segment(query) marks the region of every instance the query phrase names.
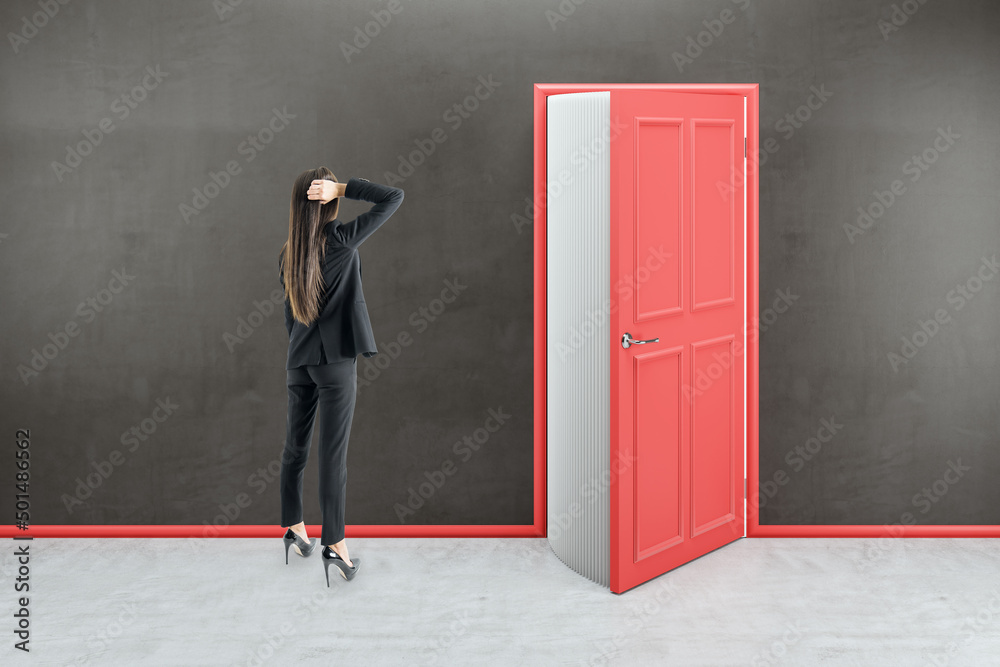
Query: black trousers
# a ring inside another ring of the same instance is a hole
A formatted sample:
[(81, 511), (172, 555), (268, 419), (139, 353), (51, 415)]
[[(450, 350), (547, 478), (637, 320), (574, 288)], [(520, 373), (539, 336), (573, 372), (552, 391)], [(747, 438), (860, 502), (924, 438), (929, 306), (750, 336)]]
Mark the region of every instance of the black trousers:
[(322, 514), (321, 545), (335, 544), (345, 538), (346, 467), (348, 444), (357, 394), (357, 366), (356, 358), (315, 365), (309, 365), (287, 370), (288, 403), (286, 441), (282, 457), (280, 486), (282, 527), (292, 526), (304, 520), (302, 503), (304, 471), (308, 458), (317, 408), (319, 413), (319, 495)]

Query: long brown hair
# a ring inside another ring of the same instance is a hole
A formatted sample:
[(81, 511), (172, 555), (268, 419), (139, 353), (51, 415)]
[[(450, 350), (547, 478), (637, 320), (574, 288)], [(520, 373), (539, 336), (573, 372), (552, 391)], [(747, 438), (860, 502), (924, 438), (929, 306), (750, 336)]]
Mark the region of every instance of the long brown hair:
[(325, 255), (324, 228), (327, 223), (335, 219), (339, 210), (339, 198), (335, 198), (326, 204), (307, 198), (306, 194), (313, 180), (322, 179), (337, 182), (333, 172), (324, 165), (316, 169), (308, 169), (300, 174), (293, 185), (290, 203), (288, 237), (279, 254), (279, 259), (285, 287), (285, 295), (290, 302), (293, 318), (308, 326), (318, 318), (325, 289), (322, 268)]

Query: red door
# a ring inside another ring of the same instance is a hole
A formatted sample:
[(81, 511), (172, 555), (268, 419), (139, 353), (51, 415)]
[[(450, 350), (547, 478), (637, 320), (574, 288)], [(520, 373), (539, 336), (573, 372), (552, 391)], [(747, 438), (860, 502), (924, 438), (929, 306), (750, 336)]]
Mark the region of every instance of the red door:
[[(610, 589), (617, 594), (744, 536), (744, 353), (745, 340), (744, 231), (744, 99), (743, 95), (611, 89), (611, 185), (611, 397)], [(651, 342), (622, 345), (626, 332), (634, 340)]]

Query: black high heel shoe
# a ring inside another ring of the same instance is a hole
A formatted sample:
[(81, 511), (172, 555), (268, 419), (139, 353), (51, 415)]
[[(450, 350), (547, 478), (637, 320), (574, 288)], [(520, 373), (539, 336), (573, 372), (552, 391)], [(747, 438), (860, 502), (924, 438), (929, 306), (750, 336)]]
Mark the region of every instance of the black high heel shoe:
[(307, 557), (312, 554), (318, 542), (318, 538), (312, 538), (308, 543), (293, 531), (289, 528), (283, 538), (283, 541), (285, 546), (286, 564), (288, 564), (288, 552), (290, 547), (294, 545), (297, 553), (303, 557)]
[(354, 563), (353, 567), (347, 565), (343, 558), (328, 546), (322, 550), (322, 555), (326, 576), (327, 585), (330, 586), (329, 577), (329, 568), (331, 564), (336, 565), (342, 576), (348, 581), (354, 578), (360, 566), (360, 559), (355, 557), (351, 559)]

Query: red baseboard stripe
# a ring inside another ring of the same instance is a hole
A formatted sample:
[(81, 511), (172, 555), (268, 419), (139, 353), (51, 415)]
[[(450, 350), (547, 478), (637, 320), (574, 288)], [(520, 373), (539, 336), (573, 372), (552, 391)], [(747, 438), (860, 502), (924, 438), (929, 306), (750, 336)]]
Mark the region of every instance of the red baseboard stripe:
[[(64, 538), (152, 538), (156, 537), (171, 538), (215, 537), (224, 538), (237, 538), (280, 537), (283, 533), (283, 528), (273, 525), (231, 525), (227, 526), (187, 525), (32, 525), (28, 530), (22, 531), (13, 526), (3, 526), (0, 532), (1, 537)], [(544, 527), (526, 525), (347, 525), (345, 533), (348, 538), (373, 537), (544, 537)], [(307, 525), (307, 531), (312, 535), (318, 536), (321, 531), (321, 525)]]
[(944, 538), (967, 537), (992, 538), (1000, 537), (1000, 525), (747, 525), (747, 537), (809, 537), (832, 538), (883, 538), (906, 537), (935, 537)]

